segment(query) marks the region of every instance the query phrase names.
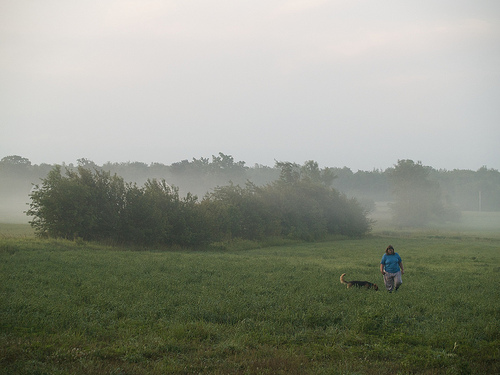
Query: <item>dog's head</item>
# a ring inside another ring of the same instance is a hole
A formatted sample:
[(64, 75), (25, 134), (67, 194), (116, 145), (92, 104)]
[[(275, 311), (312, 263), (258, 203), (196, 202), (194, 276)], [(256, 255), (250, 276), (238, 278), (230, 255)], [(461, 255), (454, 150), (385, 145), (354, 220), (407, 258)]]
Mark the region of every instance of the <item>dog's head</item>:
[(379, 288), (378, 288), (377, 284), (373, 284), (373, 289), (374, 287), (375, 291), (378, 291)]

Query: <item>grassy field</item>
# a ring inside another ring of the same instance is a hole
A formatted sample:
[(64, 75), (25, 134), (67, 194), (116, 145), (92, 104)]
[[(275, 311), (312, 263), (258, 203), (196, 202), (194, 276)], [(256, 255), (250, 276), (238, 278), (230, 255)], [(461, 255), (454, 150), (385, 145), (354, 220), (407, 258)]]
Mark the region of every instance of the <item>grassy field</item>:
[(0, 223), (0, 238), (34, 238), (34, 231), (29, 224), (22, 224), (4, 223)]
[[(58, 240), (37, 240), (27, 228), (16, 227), (15, 234), (0, 225), (0, 374), (397, 374), (499, 374), (500, 342), (500, 239), (492, 218), (479, 215), (460, 227), (443, 227), (412, 232), (396, 232), (381, 220), (375, 226), (374, 235), (366, 238), (313, 243), (294, 243), (258, 249), (247, 243), (205, 252), (182, 251), (132, 250)], [(347, 273), (347, 279), (363, 279), (382, 284), (378, 263), (387, 244), (392, 244), (403, 258), (406, 271), (400, 291), (392, 294), (383, 291), (349, 290), (339, 283), (340, 273)], [(494, 229), (485, 231), (474, 227), (478, 221), (486, 221)]]

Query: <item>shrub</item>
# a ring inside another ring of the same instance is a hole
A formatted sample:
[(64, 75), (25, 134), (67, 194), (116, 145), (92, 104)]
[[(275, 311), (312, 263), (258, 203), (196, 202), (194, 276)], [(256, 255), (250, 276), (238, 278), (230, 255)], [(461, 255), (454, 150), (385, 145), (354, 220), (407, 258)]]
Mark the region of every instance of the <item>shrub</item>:
[(36, 186), (31, 195), (31, 204), (27, 214), (34, 217), (30, 223), (39, 236), (94, 241), (110, 240), (120, 243), (134, 243), (142, 245), (160, 245), (190, 247), (205, 246), (211, 242), (226, 241), (237, 238), (255, 241), (278, 237), (305, 240), (314, 240), (333, 234), (353, 236), (366, 233), (369, 229), (369, 223), (364, 210), (356, 200), (347, 198), (322, 182), (326, 179), (320, 176), (315, 181), (312, 164), (303, 178), (293, 179), (287, 177), (262, 187), (258, 187), (250, 183), (243, 187), (232, 185), (217, 188), (200, 202), (197, 197), (188, 193), (185, 198), (180, 198), (178, 189), (169, 185), (163, 180), (148, 180), (141, 188), (134, 184), (126, 184), (121, 177), (99, 170), (92, 171), (81, 166), (75, 171), (67, 171), (64, 177), (59, 166), (55, 167), (42, 182), (41, 186)]

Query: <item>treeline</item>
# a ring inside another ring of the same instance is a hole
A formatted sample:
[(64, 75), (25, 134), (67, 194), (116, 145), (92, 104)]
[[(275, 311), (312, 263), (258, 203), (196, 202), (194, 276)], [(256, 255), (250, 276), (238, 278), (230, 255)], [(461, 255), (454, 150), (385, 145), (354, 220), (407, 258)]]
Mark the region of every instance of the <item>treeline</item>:
[[(438, 185), (443, 199), (449, 204), (454, 204), (460, 211), (500, 211), (500, 171), (483, 166), (476, 171), (468, 170), (438, 170), (428, 166), (423, 166), (427, 174), (428, 179)], [(397, 167), (397, 163), (395, 166), (385, 170), (361, 171), (353, 172), (348, 167), (332, 169), (337, 177), (334, 183), (334, 187), (350, 196), (372, 199), (376, 201), (393, 201), (395, 197), (393, 184), (391, 180), (391, 175)]]
[(90, 169), (81, 165), (74, 169), (63, 170), (61, 166), (54, 167), (30, 195), (31, 201), (27, 215), (32, 217), (31, 224), (39, 236), (139, 244), (196, 247), (236, 238), (256, 240), (272, 237), (283, 237), (305, 240), (315, 240), (331, 234), (355, 236), (367, 233), (371, 227), (365, 211), (355, 199), (350, 199), (330, 187), (333, 176), (329, 169), (320, 170), (316, 162), (309, 162), (301, 166), (291, 163), (277, 163), (281, 173), (276, 181), (260, 186), (247, 182), (245, 186), (231, 184), (216, 188), (201, 199), (189, 193), (181, 198), (178, 188), (170, 186), (165, 180), (151, 179), (141, 186), (125, 181), (122, 177), (100, 169)]
[[(276, 165), (271, 167), (259, 165), (248, 167), (244, 161), (235, 161), (232, 156), (220, 153), (216, 156), (182, 161), (167, 165), (159, 163), (148, 164), (139, 162), (109, 163), (98, 165), (87, 159), (79, 159), (77, 166), (70, 164), (61, 164), (64, 169), (75, 170), (80, 166), (93, 170), (97, 169), (119, 175), (127, 182), (134, 182), (142, 186), (149, 179), (165, 180), (169, 185), (177, 187), (180, 195), (185, 196), (189, 193), (202, 197), (216, 187), (231, 184), (243, 186), (250, 180), (255, 186), (264, 186), (278, 179), (280, 175), (280, 168)], [(463, 211), (500, 211), (500, 174), (498, 170), (481, 167), (477, 171), (467, 170), (438, 170), (428, 166), (423, 166), (427, 173), (427, 178), (439, 185), (440, 193), (443, 200)], [(10, 217), (25, 218), (23, 213), (29, 200), (28, 195), (33, 185), (39, 183), (40, 179), (45, 177), (54, 166), (47, 164), (34, 165), (24, 157), (13, 155), (0, 159), (0, 218)], [(336, 190), (350, 197), (355, 197), (367, 207), (377, 201), (393, 201), (395, 197), (393, 184), (390, 177), (396, 166), (383, 170), (361, 171), (355, 172), (348, 168), (326, 168), (335, 176), (332, 185)]]

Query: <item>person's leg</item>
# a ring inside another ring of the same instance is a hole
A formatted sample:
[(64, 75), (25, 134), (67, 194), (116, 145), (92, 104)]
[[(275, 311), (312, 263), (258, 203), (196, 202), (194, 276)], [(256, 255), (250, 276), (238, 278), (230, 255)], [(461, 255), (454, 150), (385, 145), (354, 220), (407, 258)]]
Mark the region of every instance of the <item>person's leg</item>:
[(402, 282), (402, 278), (401, 271), (400, 271), (395, 274), (395, 290), (397, 291), (400, 286), (401, 286)]
[(387, 291), (392, 292), (392, 291), (394, 287), (394, 274), (386, 272), (383, 277), (384, 277), (384, 283), (387, 290)]

